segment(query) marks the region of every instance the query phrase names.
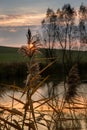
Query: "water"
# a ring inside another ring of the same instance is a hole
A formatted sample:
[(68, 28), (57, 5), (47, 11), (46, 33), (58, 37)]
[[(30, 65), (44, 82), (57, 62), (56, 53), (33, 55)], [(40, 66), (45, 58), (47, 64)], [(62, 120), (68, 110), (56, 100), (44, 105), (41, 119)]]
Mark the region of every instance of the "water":
[[(23, 112), (23, 107), (24, 105), (15, 100), (13, 101), (13, 100), (11, 97), (14, 97), (19, 100), (25, 103), (26, 99), (26, 98), (25, 94), (21, 99), (22, 91), (22, 89), (19, 90), (21, 91), (18, 91), (6, 88), (7, 87), (3, 87), (3, 89), (0, 89), (1, 93), (2, 93), (2, 97), (0, 99), (0, 106), (3, 106), (11, 109), (11, 108), (15, 110), (17, 110), (21, 112)], [(77, 115), (82, 116), (83, 119), (85, 117), (82, 115), (85, 115), (87, 110), (86, 106), (87, 104), (87, 84), (81, 84), (79, 88), (78, 89), (78, 96), (76, 98), (75, 103), (76, 103), (75, 105), (76, 109), (73, 110)], [(44, 98), (48, 98), (48, 96), (49, 92), (47, 92), (53, 89), (51, 88), (55, 85), (51, 82), (50, 83), (46, 83), (44, 86), (39, 89), (38, 90), (32, 97), (32, 100), (37, 101)], [(34, 108), (35, 112), (39, 113), (39, 111), (41, 115), (42, 112), (42, 116), (47, 120), (50, 120), (51, 116), (47, 116), (53, 114), (52, 107), (48, 107), (50, 106), (46, 103), (43, 105), (42, 105), (36, 109), (35, 110)], [(55, 86), (55, 90), (56, 90), (55, 92), (58, 96), (58, 108), (60, 108), (61, 104), (61, 102), (63, 98), (65, 92), (63, 84), (63, 82), (61, 82), (61, 83)], [(47, 128), (46, 127), (39, 124), (38, 126), (39, 130), (47, 130)], [(35, 109), (38, 105), (40, 105), (41, 102), (37, 102), (33, 104)], [(65, 108), (63, 109), (64, 113), (66, 113), (70, 114), (70, 110), (69, 112), (67, 108), (65, 109)], [(82, 119), (81, 124), (82, 122), (82, 129), (85, 129), (85, 123)], [(46, 126), (46, 122), (44, 120), (40, 119), (40, 123), (44, 123)], [(36, 114), (37, 119), (38, 121), (40, 116), (39, 114)], [(5, 111), (5, 117), (8, 113), (9, 112)], [(14, 115), (14, 120), (15, 118), (17, 119), (16, 115), (15, 117)], [(84, 108), (85, 106), (85, 112), (84, 109), (83, 110), (82, 107)], [(52, 93), (50, 93), (50, 96), (52, 96)], [(51, 105), (53, 104), (49, 101)], [(80, 107), (80, 109), (79, 109), (76, 107)], [(2, 108), (0, 111), (1, 112), (2, 112)], [(51, 127), (53, 127), (52, 125), (51, 123)], [(71, 112), (72, 114), (72, 109)], [(13, 103), (12, 105), (12, 101)], [(67, 105), (65, 106), (67, 107)], [(54, 104), (55, 106), (55, 103)]]

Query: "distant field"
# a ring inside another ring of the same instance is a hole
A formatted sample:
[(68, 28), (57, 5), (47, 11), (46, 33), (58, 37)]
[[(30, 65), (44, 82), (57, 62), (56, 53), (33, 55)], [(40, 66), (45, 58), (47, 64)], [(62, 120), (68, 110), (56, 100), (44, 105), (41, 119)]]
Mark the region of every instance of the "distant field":
[(25, 58), (22, 54), (21, 55), (18, 51), (19, 48), (6, 47), (0, 46), (0, 63), (5, 63), (18, 62), (23, 62), (27, 60), (27, 58)]
[[(24, 62), (28, 59), (27, 58), (23, 56), (23, 55), (18, 52), (18, 50), (19, 48), (6, 47), (0, 46), (0, 63), (7, 63), (20, 62)], [(76, 61), (78, 59), (78, 55), (79, 53), (80, 58), (79, 59), (80, 62), (83, 63), (87, 63), (87, 51), (83, 52), (81, 51), (78, 53), (79, 52), (77, 51), (72, 51), (72, 57), (73, 61)], [(62, 61), (62, 57), (63, 53), (62, 52), (64, 51), (55, 49), (57, 59), (58, 63), (61, 63)], [(43, 62), (43, 59), (42, 60), (40, 59), (39, 59), (40, 57), (41, 58), (39, 55), (38, 56), (39, 58), (38, 58), (40, 61)], [(43, 54), (44, 49), (41, 49), (41, 50)], [(68, 51), (66, 52), (67, 54), (68, 57), (68, 53), (69, 53)], [(46, 57), (43, 57), (44, 58)]]
[[(69, 56), (69, 54), (71, 54), (72, 60), (72, 62), (76, 62), (75, 63), (79, 61), (79, 63), (83, 64), (86, 63), (87, 63), (87, 51), (81, 51), (73, 50), (69, 52), (67, 49), (65, 52), (65, 54), (63, 50), (59, 49), (55, 49), (54, 52), (55, 54), (56, 52), (56, 55), (57, 63), (62, 64), (63, 63), (62, 59), (63, 61), (63, 53), (65, 58), (65, 59), (69, 59), (66, 61), (71, 60)], [(42, 49), (43, 52), (46, 50)]]

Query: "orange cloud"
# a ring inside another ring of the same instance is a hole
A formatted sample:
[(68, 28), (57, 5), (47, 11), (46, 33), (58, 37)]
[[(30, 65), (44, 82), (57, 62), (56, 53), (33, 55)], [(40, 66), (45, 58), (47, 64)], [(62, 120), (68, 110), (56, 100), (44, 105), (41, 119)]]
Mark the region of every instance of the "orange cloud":
[(24, 26), (37, 25), (41, 24), (42, 19), (45, 17), (45, 14), (34, 14), (32, 15), (28, 14), (25, 14), (21, 15), (0, 15), (0, 26)]

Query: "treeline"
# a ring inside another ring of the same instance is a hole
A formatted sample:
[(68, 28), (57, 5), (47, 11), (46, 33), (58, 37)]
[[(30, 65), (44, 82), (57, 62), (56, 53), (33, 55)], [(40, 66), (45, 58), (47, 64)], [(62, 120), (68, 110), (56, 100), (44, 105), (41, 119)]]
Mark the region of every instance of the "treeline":
[(71, 50), (78, 50), (78, 55), (80, 50), (82, 51), (86, 51), (87, 49), (87, 7), (84, 5), (82, 3), (78, 9), (73, 8), (70, 4), (65, 4), (62, 8), (58, 8), (56, 12), (53, 10), (49, 8), (47, 9), (45, 18), (43, 19), (42, 24), (42, 37), (43, 41), (42, 42), (44, 47), (47, 48), (48, 48), (48, 50), (44, 52), (45, 57), (50, 58), (56, 57), (56, 52), (55, 54), (54, 48), (59, 48), (63, 50), (64, 52), (63, 60), (67, 59), (65, 55), (65, 52), (68, 48), (69, 52), (68, 57), (69, 57), (68, 62), (70, 58), (71, 60), (72, 58)]

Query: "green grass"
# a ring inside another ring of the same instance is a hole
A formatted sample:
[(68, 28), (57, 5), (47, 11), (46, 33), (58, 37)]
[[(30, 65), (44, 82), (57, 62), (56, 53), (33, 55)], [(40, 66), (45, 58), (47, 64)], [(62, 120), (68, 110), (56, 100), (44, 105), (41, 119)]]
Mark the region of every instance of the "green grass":
[[(57, 63), (60, 64), (64, 63), (63, 62), (63, 54), (65, 58), (65, 62), (68, 63), (70, 62), (67, 62), (72, 60), (72, 63), (74, 63), (78, 62), (82, 64), (83, 64), (87, 63), (87, 51), (83, 51), (71, 50), (70, 53), (67, 49), (65, 52), (65, 54), (63, 50), (59, 49), (60, 50), (56, 49), (54, 51), (56, 59), (57, 59)], [(42, 54), (46, 54), (44, 53), (49, 50), (45, 49), (47, 50), (42, 49), (41, 48)], [(71, 59), (69, 56), (71, 53)], [(44, 57), (44, 56), (43, 55), (43, 57)], [(48, 59), (48, 56), (47, 57)], [(45, 58), (46, 58), (46, 57), (45, 56)]]
[[(27, 58), (23, 56), (23, 55), (18, 52), (18, 49), (20, 48), (6, 47), (0, 46), (0, 63), (7, 63), (20, 62), (24, 62), (28, 59)], [(79, 60), (81, 63), (87, 63), (87, 52), (86, 51), (84, 52), (85, 51), (80, 51), (79, 54), (80, 57)], [(57, 59), (58, 63), (62, 63), (62, 60), (63, 52), (64, 51), (55, 49)], [(71, 54), (72, 52), (72, 57), (73, 61), (77, 61), (78, 57), (78, 51), (72, 51)], [(39, 55), (38, 56), (38, 60), (40, 58), (40, 61), (43, 62), (45, 61), (43, 59), (47, 57), (41, 56), (40, 57), (41, 54)], [(44, 51), (45, 53), (44, 49), (41, 49), (41, 53), (42, 51), (42, 55)], [(67, 57), (69, 53), (67, 50), (66, 54), (67, 52)], [(43, 57), (42, 60), (41, 61), (41, 57)]]
[(0, 46), (0, 53), (7, 53), (5, 52), (10, 53), (8, 52), (12, 53), (10, 52), (14, 53), (17, 52), (19, 48), (12, 47)]
[(18, 51), (19, 48), (6, 47), (0, 46), (0, 63), (8, 63), (19, 62), (23, 62), (27, 60), (27, 58), (25, 58), (22, 54), (21, 55)]

